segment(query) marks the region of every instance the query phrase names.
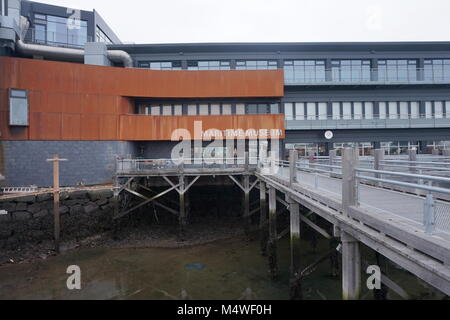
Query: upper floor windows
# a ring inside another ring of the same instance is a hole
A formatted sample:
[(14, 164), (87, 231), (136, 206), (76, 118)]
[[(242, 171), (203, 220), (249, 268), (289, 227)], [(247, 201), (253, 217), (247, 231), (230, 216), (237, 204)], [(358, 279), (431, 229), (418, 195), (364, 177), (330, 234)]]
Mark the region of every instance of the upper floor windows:
[(284, 66), (285, 78), (286, 82), (304, 83), (315, 82), (322, 82), (326, 81), (325, 68), (325, 60), (284, 60)]
[(370, 60), (332, 60), (331, 65), (332, 77), (333, 81), (344, 82), (357, 82), (361, 81), (365, 82), (371, 80), (371, 64)]
[(148, 68), (154, 70), (181, 70), (181, 61), (165, 61), (161, 62), (151, 61), (141, 61), (137, 64), (139, 68)]
[(231, 70), (230, 61), (189, 61), (187, 62), (188, 68), (188, 70)]
[(74, 19), (49, 15), (35, 14), (34, 17), (34, 28), (29, 29), (26, 39), (37, 43), (58, 46), (83, 47), (88, 40), (87, 27), (87, 21), (84, 20)]
[(9, 125), (14, 126), (28, 126), (28, 94), (26, 90), (21, 90), (11, 89), (9, 92), (9, 114), (10, 118), (9, 121)]
[(236, 69), (239, 70), (268, 70), (277, 69), (278, 65), (277, 60), (237, 60), (236, 63)]
[(417, 60), (405, 60), (378, 60), (378, 81), (417, 81)]
[(426, 59), (424, 62), (424, 79), (434, 81), (450, 81), (450, 59)]

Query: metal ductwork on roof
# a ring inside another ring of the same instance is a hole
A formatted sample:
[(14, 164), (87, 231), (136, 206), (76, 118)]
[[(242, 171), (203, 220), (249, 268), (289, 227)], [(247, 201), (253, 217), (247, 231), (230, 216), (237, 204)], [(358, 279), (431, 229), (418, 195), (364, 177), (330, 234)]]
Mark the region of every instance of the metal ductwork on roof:
[[(58, 59), (79, 62), (83, 62), (86, 54), (84, 49), (65, 48), (36, 44), (32, 44), (26, 43), (22, 40), (25, 36), (29, 27), (29, 22), (27, 18), (21, 16), (21, 26), (22, 30), (21, 35), (22, 39), (18, 39), (16, 42), (16, 50), (23, 55), (34, 56), (39, 56), (50, 59)], [(133, 61), (130, 55), (126, 52), (122, 50), (106, 50), (106, 55), (109, 60), (118, 63), (122, 63), (127, 68), (133, 68)]]

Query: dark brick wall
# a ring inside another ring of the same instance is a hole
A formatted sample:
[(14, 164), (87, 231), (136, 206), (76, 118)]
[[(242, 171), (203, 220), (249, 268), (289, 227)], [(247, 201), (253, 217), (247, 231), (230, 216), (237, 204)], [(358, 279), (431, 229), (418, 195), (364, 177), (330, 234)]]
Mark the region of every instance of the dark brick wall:
[(2, 184), (8, 186), (23, 186), (36, 185), (40, 187), (47, 187), (52, 185), (52, 164), (47, 162), (46, 159), (50, 158), (55, 154), (59, 154), (61, 158), (65, 158), (69, 161), (61, 163), (60, 172), (60, 180), (61, 186), (73, 186), (82, 183), (87, 185), (94, 184), (99, 184), (111, 181), (115, 166), (115, 157), (118, 156), (136, 155), (136, 143), (131, 142), (109, 141), (0, 141), (0, 148), (3, 149), (3, 167), (5, 179)]

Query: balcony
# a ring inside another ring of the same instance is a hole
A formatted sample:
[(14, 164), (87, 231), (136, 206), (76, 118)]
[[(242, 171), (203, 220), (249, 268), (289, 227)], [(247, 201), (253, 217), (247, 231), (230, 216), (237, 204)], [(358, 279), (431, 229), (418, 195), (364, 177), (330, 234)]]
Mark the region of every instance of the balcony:
[(407, 84), (412, 85), (435, 84), (450, 84), (450, 70), (438, 70), (431, 68), (404, 68), (406, 69), (398, 68), (392, 70), (372, 69), (352, 71), (341, 68), (334, 68), (319, 71), (313, 71), (306, 73), (289, 73), (285, 72), (285, 85), (311, 85), (318, 86), (341, 85), (402, 85)]
[(29, 28), (23, 42), (30, 43), (51, 46), (55, 47), (72, 48), (77, 48), (81, 49), (84, 48), (86, 42), (93, 42), (93, 37), (80, 33), (78, 29), (70, 30), (68, 28), (67, 32), (55, 32), (47, 30), (47, 31)]
[(418, 116), (406, 115), (402, 115), (395, 118), (388, 115), (386, 119), (382, 119), (378, 116), (375, 116), (371, 119), (364, 118), (364, 116), (359, 117), (355, 117), (352, 119), (336, 119), (331, 116), (317, 116), (315, 117), (307, 116), (305, 120), (286, 119), (286, 130), (321, 130), (344, 129), (385, 129), (389, 128), (393, 129), (416, 128), (450, 128), (450, 114), (445, 114), (438, 118), (436, 117), (430, 118), (423, 115)]

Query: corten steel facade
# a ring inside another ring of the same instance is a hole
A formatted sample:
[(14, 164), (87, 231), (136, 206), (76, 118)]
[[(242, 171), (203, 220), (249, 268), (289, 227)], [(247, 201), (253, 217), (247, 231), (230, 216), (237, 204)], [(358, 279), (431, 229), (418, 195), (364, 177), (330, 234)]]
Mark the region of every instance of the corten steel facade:
[[(380, 43), (218, 43), (196, 44), (122, 44), (95, 11), (80, 13), (84, 29), (65, 45), (63, 40), (52, 41), (33, 30), (43, 28), (47, 32), (72, 13), (65, 8), (45, 5), (29, 1), (9, 0), (9, 17), (0, 17), (0, 54), (11, 58), (0, 58), (0, 172), (6, 176), (6, 184), (17, 186), (35, 184), (44, 186), (51, 184), (50, 167), (44, 160), (56, 152), (71, 160), (63, 165), (70, 174), (63, 178), (63, 185), (102, 183), (111, 180), (115, 156), (128, 156), (149, 158), (168, 158), (176, 142), (170, 141), (174, 130), (184, 128), (193, 133), (196, 121), (201, 121), (203, 130), (243, 129), (236, 139), (255, 140), (247, 128), (265, 133), (273, 129), (281, 141), (282, 156), (291, 148), (295, 148), (303, 155), (327, 155), (329, 150), (350, 146), (360, 147), (361, 154), (369, 154), (374, 148), (383, 148), (389, 154), (401, 154), (414, 147), (423, 153), (450, 148), (450, 42)], [(3, 30), (11, 20), (18, 21), (18, 11), (29, 23), (30, 30), (24, 41), (49, 47), (72, 47), (77, 53), (46, 56), (48, 50), (31, 54), (22, 54), (17, 45), (20, 32), (14, 22), (10, 30)], [(14, 98), (10, 89), (23, 89), (27, 96), (28, 110), (28, 125), (18, 126), (9, 124), (9, 99)], [(109, 59), (113, 51), (120, 51), (120, 57), (129, 57), (123, 63)], [(97, 41), (83, 48), (79, 43), (85, 35), (87, 41)], [(325, 131), (333, 131), (332, 139), (325, 139)]]

